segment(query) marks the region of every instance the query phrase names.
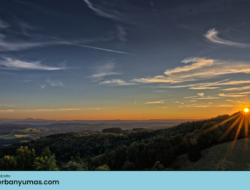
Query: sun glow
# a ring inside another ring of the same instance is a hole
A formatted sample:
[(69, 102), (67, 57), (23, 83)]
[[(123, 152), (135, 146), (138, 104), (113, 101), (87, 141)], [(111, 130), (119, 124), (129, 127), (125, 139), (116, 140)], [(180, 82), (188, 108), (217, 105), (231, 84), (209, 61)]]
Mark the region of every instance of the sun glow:
[(250, 111), (249, 110), (248, 108), (244, 108), (244, 112), (246, 113)]
[(249, 108), (245, 106), (240, 108), (243, 111), (237, 111), (239, 112), (232, 115), (232, 116), (225, 120), (215, 125), (200, 132), (201, 133), (206, 134), (204, 133), (208, 133), (213, 130), (229, 122), (231, 122), (231, 125), (229, 125), (225, 132), (221, 136), (218, 141), (222, 141), (225, 137), (229, 135), (230, 137), (230, 132), (235, 131), (234, 140), (232, 141), (234, 141), (231, 148), (229, 149), (227, 155), (225, 156), (230, 156), (233, 150), (237, 139), (240, 138), (250, 138), (249, 128), (250, 126), (250, 115)]

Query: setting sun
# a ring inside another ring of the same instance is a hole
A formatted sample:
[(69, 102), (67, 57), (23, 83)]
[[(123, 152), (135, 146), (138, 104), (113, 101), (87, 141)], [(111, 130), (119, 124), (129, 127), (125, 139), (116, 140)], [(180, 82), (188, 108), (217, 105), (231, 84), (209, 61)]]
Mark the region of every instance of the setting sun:
[(250, 109), (246, 108), (245, 107), (244, 112), (248, 113), (246, 112), (249, 112), (249, 110)]

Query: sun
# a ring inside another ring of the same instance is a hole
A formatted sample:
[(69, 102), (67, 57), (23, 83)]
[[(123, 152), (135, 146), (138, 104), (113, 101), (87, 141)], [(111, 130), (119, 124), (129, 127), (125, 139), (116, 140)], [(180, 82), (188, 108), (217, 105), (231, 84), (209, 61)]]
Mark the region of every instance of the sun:
[(249, 112), (249, 109), (248, 108), (244, 108), (244, 112), (247, 113)]

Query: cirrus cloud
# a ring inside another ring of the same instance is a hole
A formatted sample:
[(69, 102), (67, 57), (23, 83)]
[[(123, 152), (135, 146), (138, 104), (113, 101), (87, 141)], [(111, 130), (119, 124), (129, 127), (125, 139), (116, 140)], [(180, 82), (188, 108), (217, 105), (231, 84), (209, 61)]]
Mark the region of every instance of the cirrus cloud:
[(51, 70), (60, 70), (67, 69), (64, 67), (54, 67), (41, 64), (40, 61), (34, 62), (23, 61), (15, 59), (9, 58), (10, 57), (6, 57), (2, 59), (4, 60), (0, 60), (0, 66), (2, 66), (1, 69), (14, 70)]
[(114, 80), (103, 81), (99, 83), (102, 84), (109, 85), (122, 86), (133, 85), (136, 83), (129, 83), (124, 81), (120, 79), (112, 79)]
[(214, 43), (215, 43), (231, 46), (242, 48), (250, 48), (250, 44), (235, 42), (223, 39), (218, 37), (218, 33), (220, 32), (216, 31), (218, 30), (212, 29), (208, 31), (204, 36), (210, 41)]
[(131, 81), (142, 83), (179, 83), (189, 81), (195, 81), (203, 79), (213, 78), (221, 75), (241, 73), (250, 73), (250, 63), (246, 62), (230, 61), (224, 61), (211, 59), (199, 58), (189, 58), (191, 59), (186, 59), (182, 61), (182, 62), (186, 64), (190, 63), (191, 64), (180, 67), (177, 67), (173, 69), (169, 69), (164, 72), (164, 75), (160, 75), (153, 77), (134, 79)]

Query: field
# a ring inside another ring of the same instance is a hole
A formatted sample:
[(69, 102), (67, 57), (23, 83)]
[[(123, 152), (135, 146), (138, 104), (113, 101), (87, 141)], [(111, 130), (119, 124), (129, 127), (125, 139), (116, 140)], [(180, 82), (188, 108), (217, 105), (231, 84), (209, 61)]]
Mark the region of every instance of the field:
[(19, 135), (16, 134), (15, 137), (17, 138), (21, 138), (28, 137), (32, 134), (28, 134), (22, 135), (23, 134)]
[(12, 139), (16, 137), (11, 134), (6, 134), (8, 135), (2, 135), (1, 134), (0, 139)]
[(237, 140), (234, 146), (233, 151), (232, 149), (234, 142), (231, 142), (220, 144), (204, 150), (202, 150), (202, 158), (198, 161), (194, 163), (189, 161), (188, 156), (187, 154), (186, 154), (179, 156), (171, 166), (171, 168), (182, 171), (207, 171), (216, 170), (216, 166), (224, 159), (233, 163), (232, 167), (228, 170), (240, 171), (244, 171), (247, 167), (247, 164), (250, 164), (250, 139), (239, 139), (241, 140)]

